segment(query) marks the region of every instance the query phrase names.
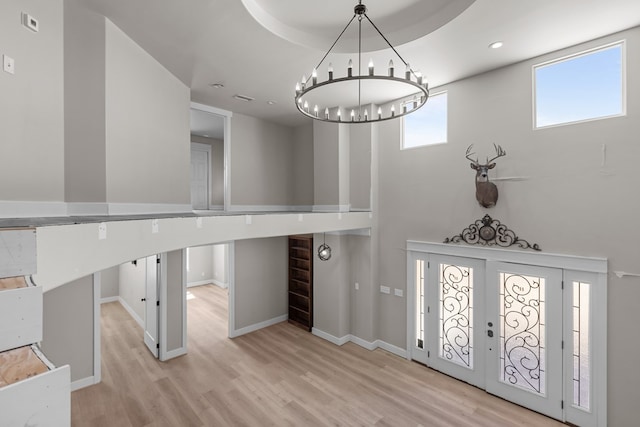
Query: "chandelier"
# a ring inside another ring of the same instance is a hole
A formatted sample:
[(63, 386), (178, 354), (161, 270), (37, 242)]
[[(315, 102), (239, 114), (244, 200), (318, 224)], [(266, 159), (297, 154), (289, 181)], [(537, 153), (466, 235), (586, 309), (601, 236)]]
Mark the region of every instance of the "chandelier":
[[(338, 37), (308, 78), (305, 74), (296, 85), (295, 102), (297, 109), (304, 115), (316, 120), (335, 123), (369, 123), (393, 119), (414, 112), (425, 104), (429, 96), (428, 83), (424, 83), (421, 73), (412, 69), (367, 15), (367, 9), (361, 0), (354, 8), (354, 15), (344, 28)], [(372, 60), (369, 61), (367, 73), (362, 75), (362, 22), (364, 17), (396, 55), (405, 67), (404, 75), (397, 77), (392, 58), (389, 62), (387, 70), (381, 74), (376, 74)], [(358, 55), (357, 74), (354, 74), (353, 61), (349, 60), (345, 77), (336, 77), (331, 63), (326, 67), (328, 78), (324, 81), (318, 81), (318, 71), (327, 57), (356, 17), (358, 21)], [(397, 105), (390, 101), (404, 100)], [(377, 110), (373, 112), (373, 105), (377, 105)]]

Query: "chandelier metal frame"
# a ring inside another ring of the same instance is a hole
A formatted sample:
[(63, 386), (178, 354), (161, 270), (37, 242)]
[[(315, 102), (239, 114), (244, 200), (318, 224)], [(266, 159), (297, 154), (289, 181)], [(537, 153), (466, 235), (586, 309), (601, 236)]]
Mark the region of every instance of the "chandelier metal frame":
[[(428, 83), (423, 83), (423, 77), (413, 70), (368, 16), (366, 7), (361, 0), (354, 8), (354, 14), (337, 38), (313, 71), (309, 78), (304, 77), (296, 86), (295, 104), (297, 109), (306, 116), (316, 120), (334, 123), (367, 123), (378, 122), (398, 118), (416, 111), (426, 103), (429, 96)], [(370, 117), (368, 110), (363, 108), (361, 101), (361, 83), (368, 80), (391, 81), (416, 87), (416, 94), (413, 99), (401, 106), (397, 112), (393, 104), (388, 114), (383, 114), (380, 106), (375, 116), (372, 110)], [(404, 78), (396, 77), (392, 60), (390, 61), (387, 75), (375, 75), (373, 64), (369, 63), (368, 75), (362, 75), (362, 21), (364, 16), (367, 20), (406, 67)], [(358, 75), (353, 75), (353, 69), (350, 60), (346, 77), (334, 78), (331, 63), (328, 69), (328, 80), (321, 82), (317, 81), (317, 71), (350, 25), (358, 17)], [(311, 92), (327, 85), (356, 80), (358, 84), (358, 97), (357, 114), (355, 106), (351, 106), (351, 113), (349, 119), (343, 120), (341, 112), (344, 107), (339, 105), (325, 106), (324, 114), (320, 115), (319, 106), (315, 105), (312, 110), (303, 97)], [(334, 109), (338, 108), (336, 114), (330, 115), (329, 108)]]

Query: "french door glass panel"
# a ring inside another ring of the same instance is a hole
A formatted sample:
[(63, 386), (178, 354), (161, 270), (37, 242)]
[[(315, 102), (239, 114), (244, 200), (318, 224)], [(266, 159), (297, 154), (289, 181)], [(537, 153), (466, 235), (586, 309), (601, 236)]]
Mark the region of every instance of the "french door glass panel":
[(487, 266), (487, 327), (490, 332), (487, 344), (487, 391), (514, 402), (559, 419), (562, 419), (562, 270), (488, 261)]
[(483, 351), (484, 347), (483, 324), (484, 311), (483, 302), (484, 262), (473, 259), (435, 255), (430, 258), (427, 307), (428, 313), (427, 323), (429, 330), (429, 365), (436, 369), (477, 386), (482, 387), (484, 383)]

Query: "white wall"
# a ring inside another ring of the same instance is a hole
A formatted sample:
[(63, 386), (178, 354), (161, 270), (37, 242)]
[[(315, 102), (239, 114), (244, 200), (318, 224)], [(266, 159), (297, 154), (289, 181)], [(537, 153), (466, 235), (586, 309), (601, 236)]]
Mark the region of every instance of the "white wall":
[(93, 376), (94, 360), (94, 349), (93, 276), (87, 276), (66, 284), (43, 294), (43, 337), (41, 348), (49, 360), (57, 366), (70, 365), (71, 371), (71, 381), (77, 381)]
[[(449, 144), (403, 151), (399, 149), (400, 119), (379, 124), (379, 179), (376, 184), (379, 207), (376, 230), (380, 253), (377, 285), (406, 288), (406, 253), (401, 250), (409, 239), (440, 243), (487, 213), (515, 230), (518, 236), (540, 246), (544, 252), (609, 258), (609, 271), (622, 270), (638, 273), (637, 214), (640, 210), (637, 186), (637, 161), (640, 157), (640, 89), (637, 78), (640, 74), (640, 27), (629, 31), (447, 85), (449, 109)], [(627, 38), (628, 116), (532, 131), (532, 65), (623, 38)], [(633, 385), (640, 382), (640, 374), (631, 355), (639, 352), (636, 327), (640, 320), (640, 313), (636, 308), (640, 295), (640, 279), (631, 277), (619, 278), (612, 274), (608, 278), (608, 409), (610, 426), (627, 426), (636, 424), (637, 400)], [(466, 148), (472, 142), (481, 158), (491, 154), (493, 143), (501, 144), (508, 156), (499, 159), (490, 177), (522, 177), (517, 181), (497, 181), (500, 197), (496, 207), (488, 210), (479, 206), (475, 199), (474, 174), (464, 156)], [(380, 339), (403, 348), (406, 344), (406, 299), (379, 295), (378, 326)], [(606, 164), (602, 165), (602, 144), (606, 144)]]
[(101, 290), (101, 294), (100, 296), (102, 299), (107, 298), (113, 298), (119, 296), (119, 284), (120, 280), (119, 273), (119, 266), (115, 266), (104, 270), (100, 272), (101, 276), (100, 284)]
[(189, 129), (190, 94), (189, 89), (111, 22), (106, 20), (106, 137), (107, 199), (108, 203), (142, 203), (183, 205), (190, 211), (190, 152)]
[(188, 258), (187, 283), (189, 286), (194, 285), (198, 285), (212, 282), (214, 277), (213, 274), (213, 262), (214, 258), (213, 251), (213, 246), (209, 245), (204, 246), (194, 247), (188, 248)]
[(137, 316), (136, 321), (140, 324), (144, 324), (145, 305), (142, 300), (146, 295), (145, 282), (146, 284), (146, 258), (137, 259), (135, 264), (128, 262), (124, 263), (119, 266), (119, 294), (121, 301), (132, 315)]
[(231, 205), (250, 206), (258, 205), (269, 206), (286, 206), (294, 204), (293, 188), (295, 178), (293, 172), (293, 129), (291, 128), (241, 114), (234, 114), (231, 120)]
[(235, 242), (235, 328), (239, 329), (277, 318), (288, 314), (288, 237), (277, 237), (260, 239), (240, 240)]
[[(0, 201), (25, 201), (60, 202), (64, 200), (64, 108), (63, 77), (63, 0), (34, 0), (30, 1), (4, 0), (0, 4), (0, 52), (15, 59), (15, 75), (0, 71), (0, 128), (2, 132), (0, 147)], [(37, 34), (21, 25), (21, 12), (26, 12), (37, 18), (42, 26)]]
[(213, 251), (213, 264), (212, 266), (214, 283), (219, 286), (228, 287), (229, 283), (228, 275), (229, 257), (229, 245), (227, 244), (212, 245)]

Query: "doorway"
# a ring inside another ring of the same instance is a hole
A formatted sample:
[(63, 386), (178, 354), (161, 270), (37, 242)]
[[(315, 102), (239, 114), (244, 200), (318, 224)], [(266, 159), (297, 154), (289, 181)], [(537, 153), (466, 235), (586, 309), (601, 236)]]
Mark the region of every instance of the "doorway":
[(229, 170), (228, 172), (229, 158), (230, 112), (199, 104), (193, 102), (190, 113), (191, 145), (191, 198), (193, 210), (224, 210), (228, 204)]
[(594, 264), (558, 256), (529, 254), (485, 248), (467, 248), (415, 243), (420, 247), (429, 248), (429, 254), (410, 250), (408, 264), (409, 358), (515, 403), (557, 419), (587, 426), (606, 425), (606, 337), (606, 273), (606, 260), (594, 260)]

